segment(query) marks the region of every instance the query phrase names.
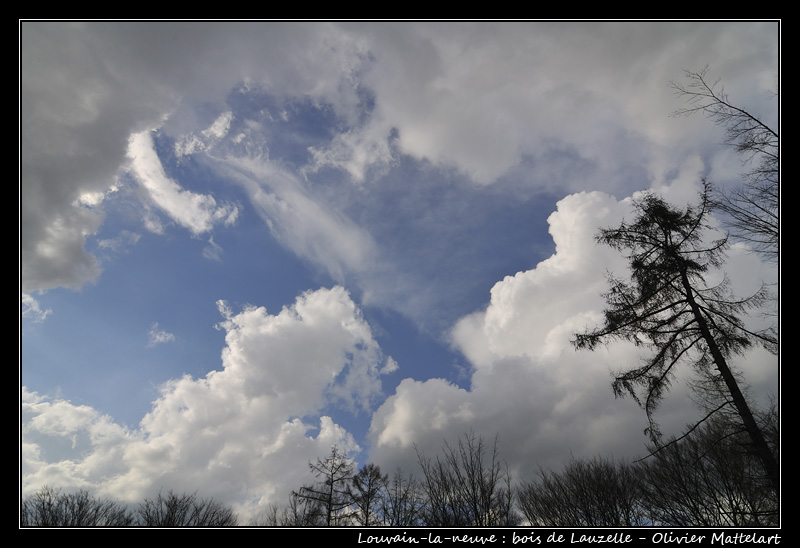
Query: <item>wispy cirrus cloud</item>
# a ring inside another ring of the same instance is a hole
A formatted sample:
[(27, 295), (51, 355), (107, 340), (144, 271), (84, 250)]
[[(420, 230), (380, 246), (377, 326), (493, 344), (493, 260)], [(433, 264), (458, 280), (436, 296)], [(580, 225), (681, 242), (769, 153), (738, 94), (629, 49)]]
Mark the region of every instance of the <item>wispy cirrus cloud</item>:
[(251, 203), (278, 240), (297, 255), (324, 269), (338, 282), (343, 282), (350, 274), (364, 272), (375, 258), (376, 249), (375, 243), (370, 234), (332, 204), (309, 190), (305, 182), (295, 174), (261, 156), (249, 157), (236, 157), (230, 156), (215, 164), (222, 174), (239, 183), (247, 192)]

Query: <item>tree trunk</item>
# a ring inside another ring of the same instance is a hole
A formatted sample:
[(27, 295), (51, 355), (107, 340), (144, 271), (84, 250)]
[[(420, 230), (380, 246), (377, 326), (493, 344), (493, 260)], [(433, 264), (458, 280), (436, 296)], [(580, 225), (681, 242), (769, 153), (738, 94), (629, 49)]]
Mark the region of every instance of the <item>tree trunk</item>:
[(779, 466), (763, 435), (735, 378), (722, 352), (713, 337), (703, 314), (694, 298), (693, 291), (684, 267), (681, 272), (682, 283), (686, 292), (687, 300), (700, 329), (702, 335), (712, 355), (713, 360), (729, 391), (734, 405), (752, 442), (753, 446), (776, 493), (780, 493)]

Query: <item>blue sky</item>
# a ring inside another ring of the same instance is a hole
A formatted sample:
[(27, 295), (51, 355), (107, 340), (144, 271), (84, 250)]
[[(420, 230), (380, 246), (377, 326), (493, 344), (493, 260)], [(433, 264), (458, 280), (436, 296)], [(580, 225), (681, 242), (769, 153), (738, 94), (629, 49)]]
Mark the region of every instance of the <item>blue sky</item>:
[[(570, 336), (599, 320), (606, 272), (625, 270), (620, 256), (594, 245), (594, 233), (631, 215), (630, 197), (650, 189), (681, 205), (695, 198), (702, 176), (724, 189), (738, 183), (742, 161), (722, 145), (722, 130), (707, 119), (669, 117), (681, 104), (667, 84), (707, 64), (733, 101), (777, 126), (778, 102), (767, 98), (780, 70), (778, 22), (529, 22), (525, 23), (197, 22), (33, 22), (20, 23), (20, 474), (23, 494), (46, 484), (86, 489), (133, 502), (164, 487), (210, 495), (253, 517), (308, 480), (306, 465), (338, 443), (360, 462), (373, 461), (388, 471), (415, 467), (414, 445), (429, 454), (468, 429), (489, 439), (499, 434), (502, 453), (517, 477), (531, 477), (540, 466), (557, 467), (571, 456), (635, 457), (644, 451), (645, 414), (630, 400), (614, 400), (609, 371), (639, 359), (634, 348), (621, 344), (591, 353), (573, 351)], [(742, 294), (778, 278), (777, 270), (737, 244), (724, 268)], [(738, 363), (758, 403), (779, 392), (779, 359), (757, 349)], [(666, 433), (677, 433), (698, 414), (686, 391), (677, 387), (658, 413)]]

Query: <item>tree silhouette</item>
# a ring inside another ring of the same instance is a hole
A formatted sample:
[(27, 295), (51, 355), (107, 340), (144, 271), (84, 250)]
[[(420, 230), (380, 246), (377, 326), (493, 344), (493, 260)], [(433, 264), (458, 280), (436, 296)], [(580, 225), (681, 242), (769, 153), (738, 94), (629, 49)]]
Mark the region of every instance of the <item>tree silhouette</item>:
[(706, 78), (709, 70), (707, 66), (699, 71), (684, 71), (686, 83), (669, 83), (675, 93), (686, 101), (687, 107), (676, 110), (673, 116), (687, 116), (702, 112), (718, 125), (725, 128), (725, 144), (742, 155), (744, 164), (748, 166), (743, 174), (744, 184), (728, 192), (717, 194), (716, 207), (727, 215), (727, 225), (736, 238), (746, 242), (770, 261), (778, 262), (779, 256), (780, 156), (780, 141), (778, 132), (751, 113), (733, 104), (717, 80), (712, 83)]
[(650, 424), (648, 431), (653, 442), (659, 442), (660, 433), (653, 414), (674, 379), (676, 367), (685, 362), (689, 362), (701, 378), (725, 389), (724, 407), (733, 406), (750, 438), (751, 443), (775, 492), (779, 491), (779, 467), (746, 400), (728, 360), (731, 355), (743, 352), (757, 342), (777, 353), (777, 338), (769, 332), (751, 332), (738, 317), (748, 308), (761, 305), (766, 297), (763, 290), (748, 298), (736, 299), (730, 294), (727, 278), (715, 286), (708, 286), (703, 275), (722, 264), (728, 238), (718, 239), (707, 244), (704, 240), (711, 205), (709, 184), (704, 183), (699, 205), (678, 210), (651, 192), (635, 202), (637, 217), (631, 224), (623, 222), (618, 228), (601, 230), (598, 241), (626, 254), (630, 267), (630, 279), (624, 280), (610, 276), (611, 289), (606, 296), (605, 324), (597, 329), (576, 334), (573, 344), (579, 349), (590, 349), (614, 339), (624, 340), (653, 349), (654, 353), (642, 366), (616, 374), (613, 387), (616, 396), (631, 395), (645, 410)]
[[(715, 415), (680, 439), (679, 443), (671, 442), (654, 450), (652, 455), (638, 464), (637, 474), (640, 479), (641, 502), (653, 524), (661, 526), (726, 527), (759, 527), (779, 525), (779, 499), (769, 482), (765, 480), (760, 461), (753, 454), (747, 433), (743, 431), (740, 422), (731, 422), (731, 415)], [(757, 416), (774, 455), (778, 454), (778, 415), (774, 408)]]
[(423, 519), (425, 504), (419, 483), (412, 473), (406, 474), (401, 468), (397, 468), (391, 478), (387, 481), (381, 502), (381, 512), (383, 519), (383, 524), (389, 526), (417, 526), (423, 524)]
[(160, 492), (153, 498), (146, 498), (138, 507), (136, 512), (139, 525), (147, 527), (221, 527), (236, 526), (238, 521), (237, 517), (231, 508), (212, 499), (199, 499), (196, 493), (188, 494), (177, 494), (170, 490), (166, 495)]
[(301, 487), (299, 491), (292, 494), (305, 503), (306, 506), (319, 507), (323, 517), (322, 521), (324, 526), (347, 525), (352, 517), (350, 486), (355, 472), (355, 465), (335, 444), (331, 449), (330, 455), (323, 460), (317, 459), (317, 463), (309, 463), (309, 467), (313, 474), (320, 479), (317, 483)]
[(537, 527), (629, 527), (647, 525), (648, 520), (640, 501), (640, 484), (635, 467), (625, 462), (617, 462), (597, 457), (589, 460), (571, 459), (560, 472), (541, 471), (539, 480), (523, 482), (518, 490), (518, 497), (521, 510), (527, 521)]
[(134, 517), (124, 506), (113, 500), (93, 497), (86, 489), (71, 493), (47, 486), (43, 486), (32, 495), (22, 500), (20, 510), (20, 525), (24, 527), (115, 527), (128, 526), (134, 524)]
[(423, 472), (422, 490), (425, 494), (425, 524), (429, 526), (463, 527), (468, 526), (508, 526), (516, 524), (517, 518), (514, 509), (510, 474), (500, 458), (497, 437), (489, 449), (480, 436), (469, 433), (460, 437), (456, 448), (445, 441), (443, 453), (433, 461), (418, 452), (418, 460)]
[(380, 524), (381, 520), (380, 513), (380, 505), (383, 495), (388, 483), (388, 475), (382, 474), (379, 466), (368, 463), (353, 476), (348, 494), (356, 511), (353, 518), (358, 525), (367, 527)]

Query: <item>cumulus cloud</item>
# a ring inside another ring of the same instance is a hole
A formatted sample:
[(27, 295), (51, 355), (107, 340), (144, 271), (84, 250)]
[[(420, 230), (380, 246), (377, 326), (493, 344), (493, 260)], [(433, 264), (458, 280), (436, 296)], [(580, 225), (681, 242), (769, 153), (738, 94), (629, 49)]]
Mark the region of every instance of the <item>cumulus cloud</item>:
[[(268, 315), (264, 308), (249, 307), (234, 316), (223, 302), (219, 302), (220, 310), (227, 318), (220, 324), (226, 331), (226, 347), (222, 357), (227, 371), (236, 372), (250, 380), (243, 388), (246, 393), (268, 393), (284, 402), (283, 408), (293, 415), (323, 407), (330, 402), (343, 402), (350, 408), (368, 409), (374, 397), (380, 393), (379, 376), (384, 365), (379, 347), (373, 338), (369, 326), (361, 317), (349, 295), (340, 286), (330, 290), (322, 290), (303, 294), (292, 307), (283, 309), (277, 316)], [(268, 368), (260, 366), (265, 361), (270, 364)]]
[(115, 423), (110, 417), (84, 405), (76, 405), (64, 400), (45, 397), (22, 387), (21, 400), (21, 430), (22, 438), (20, 470), (25, 494), (34, 491), (43, 485), (96, 488), (102, 490), (101, 479), (119, 471), (119, 464), (126, 445), (132, 438), (130, 432)]
[[(526, 474), (533, 473), (538, 465), (553, 464), (572, 452), (582, 455), (630, 435), (614, 435), (608, 424), (616, 422), (619, 428), (639, 428), (626, 406), (610, 406), (608, 361), (597, 356), (574, 354), (569, 341), (572, 333), (599, 319), (602, 302), (599, 295), (604, 287), (605, 266), (616, 263), (612, 254), (594, 244), (596, 228), (620, 218), (628, 207), (606, 194), (595, 192), (572, 195), (562, 200), (549, 219), (551, 234), (556, 244), (556, 253), (533, 269), (508, 276), (493, 287), (488, 308), (461, 319), (451, 332), (453, 346), (467, 358), (473, 368), (468, 391), (439, 379), (420, 381), (405, 380), (374, 416), (371, 431), (374, 457), (379, 460), (408, 451), (412, 443), (428, 452), (436, 452), (443, 440), (471, 430), (490, 439), (500, 434), (503, 453), (516, 470), (523, 467)], [(618, 359), (630, 359), (634, 356), (627, 349), (616, 349), (611, 353)]]
[[(405, 379), (374, 415), (370, 433), (372, 456), (377, 462), (414, 466), (415, 449), (434, 454), (445, 440), (471, 430), (489, 440), (499, 434), (502, 453), (513, 469), (527, 478), (535, 474), (538, 466), (557, 467), (572, 455), (581, 458), (600, 454), (631, 458), (643, 454), (646, 436), (636, 437), (647, 425), (644, 413), (631, 399), (615, 400), (610, 388), (611, 373), (635, 366), (643, 357), (642, 350), (620, 341), (590, 352), (573, 350), (571, 340), (575, 333), (600, 324), (605, 303), (599, 295), (607, 289), (606, 275), (610, 271), (623, 276), (628, 266), (616, 251), (596, 244), (594, 237), (600, 227), (617, 226), (623, 218), (632, 218), (631, 199), (618, 200), (602, 192), (572, 194), (559, 202), (557, 210), (549, 218), (550, 232), (556, 244), (556, 252), (533, 269), (508, 276), (494, 285), (487, 308), (462, 318), (451, 331), (452, 345), (465, 356), (472, 368), (468, 390), (437, 378), (424, 381)], [(679, 434), (685, 424), (692, 422), (698, 413), (687, 389), (678, 382), (656, 415), (666, 434)], [(777, 358), (758, 349), (736, 364), (743, 369), (745, 378), (759, 386), (756, 393), (763, 394), (777, 386)], [(764, 272), (758, 260), (733, 248), (731, 277), (751, 283)], [(682, 180), (677, 180), (671, 194), (683, 195)], [(680, 375), (690, 377), (687, 367)]]
[[(204, 494), (235, 505), (246, 517), (268, 503), (283, 503), (290, 490), (307, 481), (305, 463), (327, 453), (333, 443), (350, 452), (360, 450), (352, 435), (321, 412), (330, 404), (350, 410), (370, 409), (381, 390), (379, 377), (397, 367), (393, 360), (384, 356), (365, 321), (344, 288), (337, 287), (304, 293), (291, 305), (272, 316), (262, 307), (249, 306), (236, 313), (225, 303), (219, 302), (226, 345), (222, 353), (222, 368), (196, 379), (187, 375), (164, 384), (152, 408), (135, 430), (126, 430), (92, 408), (38, 395), (23, 389), (23, 492), (31, 492), (47, 482), (64, 487), (86, 486), (122, 500), (137, 501), (161, 487), (192, 491), (203, 485)], [(164, 335), (154, 324), (152, 332)]]

